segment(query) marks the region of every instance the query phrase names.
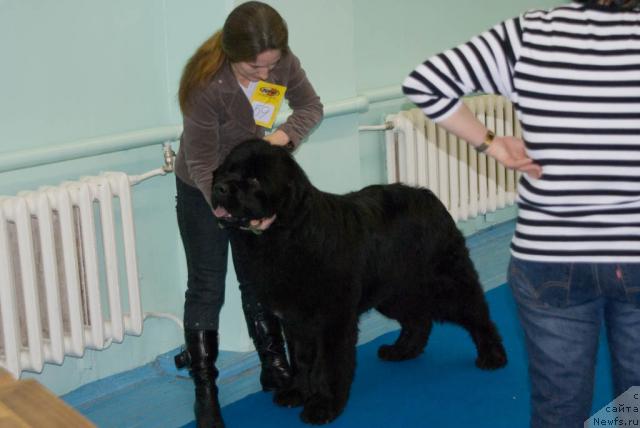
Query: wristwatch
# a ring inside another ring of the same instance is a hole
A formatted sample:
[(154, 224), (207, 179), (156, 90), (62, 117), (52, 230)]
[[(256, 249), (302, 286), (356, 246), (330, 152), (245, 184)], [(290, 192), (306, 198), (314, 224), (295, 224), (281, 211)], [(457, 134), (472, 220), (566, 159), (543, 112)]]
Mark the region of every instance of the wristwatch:
[(480, 145), (476, 146), (474, 146), (475, 150), (480, 153), (484, 153), (489, 147), (490, 145), (493, 141), (495, 137), (495, 133), (491, 130), (487, 130), (484, 140)]

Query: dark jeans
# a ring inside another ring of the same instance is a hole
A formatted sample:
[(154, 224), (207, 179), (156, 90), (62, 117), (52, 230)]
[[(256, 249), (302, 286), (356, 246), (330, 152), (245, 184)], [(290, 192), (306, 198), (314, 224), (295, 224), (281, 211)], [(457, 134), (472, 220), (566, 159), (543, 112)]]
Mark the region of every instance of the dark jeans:
[(184, 327), (189, 329), (218, 330), (219, 324), (219, 314), (224, 302), (229, 242), (231, 246), (234, 267), (239, 282), (243, 304), (255, 304), (254, 285), (250, 278), (248, 266), (251, 259), (236, 241), (234, 232), (219, 227), (210, 207), (199, 189), (190, 186), (176, 177), (177, 194), (176, 199), (176, 209), (179, 228), (186, 256), (188, 276), (184, 310)]
[(531, 262), (513, 258), (509, 266), (508, 279), (516, 300), (520, 319), (524, 330), (529, 360), (529, 372), (531, 384), (531, 428), (582, 428), (591, 411), (596, 357), (600, 330), (603, 322), (606, 328), (611, 361), (615, 397), (621, 394), (631, 387), (640, 385), (640, 264), (608, 264)]

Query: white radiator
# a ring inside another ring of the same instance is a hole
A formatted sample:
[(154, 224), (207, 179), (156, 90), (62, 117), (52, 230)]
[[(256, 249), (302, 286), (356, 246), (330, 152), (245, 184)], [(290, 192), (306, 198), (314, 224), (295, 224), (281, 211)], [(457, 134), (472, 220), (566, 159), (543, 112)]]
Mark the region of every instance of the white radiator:
[[(466, 220), (514, 204), (515, 200), (517, 176), (515, 172), (504, 168), (493, 159), (478, 153), (467, 143), (439, 127), (416, 108), (387, 116), (386, 121), (392, 123), (393, 127), (385, 132), (388, 183), (401, 182), (428, 188), (435, 193), (448, 209), (454, 220)], [(521, 131), (512, 104), (502, 96), (483, 95), (465, 98), (465, 102), (478, 118), (490, 129), (498, 135), (508, 135), (521, 136)]]
[(137, 267), (131, 194), (131, 177), (119, 171), (65, 183), (56, 187), (43, 187), (33, 192), (22, 192), (16, 196), (0, 198), (0, 364), (17, 377), (24, 370), (40, 372), (45, 362), (61, 364), (65, 355), (81, 357), (86, 348), (101, 350), (116, 342), (122, 342), (124, 334), (141, 335), (143, 325)]

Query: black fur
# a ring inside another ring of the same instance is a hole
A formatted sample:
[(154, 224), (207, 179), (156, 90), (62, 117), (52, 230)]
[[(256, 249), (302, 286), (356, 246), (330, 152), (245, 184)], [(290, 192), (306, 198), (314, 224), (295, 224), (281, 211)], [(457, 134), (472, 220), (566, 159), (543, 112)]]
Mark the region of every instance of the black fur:
[(289, 388), (275, 393), (274, 402), (286, 406), (304, 406), (301, 417), (306, 423), (319, 424), (330, 422), (340, 414), (346, 404), (354, 374), (358, 316), (372, 307), (401, 324), (401, 333), (394, 344), (381, 346), (377, 353), (383, 360), (398, 361), (417, 357), (425, 348), (434, 321), (453, 322), (468, 330), (477, 348), (476, 365), (483, 369), (494, 369), (506, 365), (506, 355), (496, 328), (490, 319), (487, 304), (462, 236), (445, 208), (430, 191), (397, 184), (368, 186), (360, 191), (342, 195), (329, 194), (316, 189), (289, 153), (260, 140), (253, 140), (242, 144), (233, 150), (214, 175), (213, 205), (226, 208), (227, 216), (220, 220), (221, 224), (247, 226), (249, 220), (277, 216), (272, 225), (258, 236), (242, 230), (245, 243), (254, 254), (260, 279), (259, 296), (282, 320), (294, 370), (294, 384)]

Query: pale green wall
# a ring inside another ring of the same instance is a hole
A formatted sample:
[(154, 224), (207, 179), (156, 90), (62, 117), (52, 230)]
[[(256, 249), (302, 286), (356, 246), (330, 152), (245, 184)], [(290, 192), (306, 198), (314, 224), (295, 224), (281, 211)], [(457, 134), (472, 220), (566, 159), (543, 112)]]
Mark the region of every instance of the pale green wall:
[[(193, 50), (221, 24), (229, 10), (239, 2), (231, 0), (57, 0), (0, 0), (0, 153), (49, 147), (95, 137), (160, 126), (175, 125), (180, 122), (175, 95), (182, 65)], [(432, 0), (269, 0), (288, 21), (292, 50), (298, 55), (325, 105), (354, 97), (366, 90), (399, 85), (405, 75), (428, 55), (466, 40), (469, 36), (527, 8), (552, 6), (562, 1), (540, 0), (454, 0), (445, 2)], [(405, 101), (397, 100), (371, 105), (368, 111), (327, 118), (296, 155), (319, 188), (334, 192), (353, 190), (364, 184), (385, 181), (381, 134), (358, 134), (358, 124), (379, 124), (384, 114), (397, 110)], [(134, 189), (143, 304), (145, 311), (171, 312), (181, 317), (185, 269), (174, 216), (173, 176), (166, 176), (143, 184)], [(87, 351), (85, 359), (67, 358), (62, 366), (47, 365), (41, 375), (26, 374), (36, 378), (60, 394), (86, 383), (151, 361), (157, 354), (176, 347), (181, 341), (177, 326), (166, 320), (147, 320), (142, 338), (130, 337), (102, 352)], [(120, 170), (135, 174), (161, 166), (160, 148), (151, 147), (0, 174), (0, 194), (9, 195), (23, 189), (30, 189), (108, 170)], [(221, 348), (228, 350), (250, 350), (242, 317), (235, 276), (230, 272), (221, 323)]]
[(5, 149), (25, 149), (90, 137), (165, 124), (168, 119), (164, 72), (157, 72), (164, 69), (164, 21), (163, 10), (155, 0), (148, 0), (132, 2), (126, 0), (104, 1), (73, 1), (6, 0), (0, 3), (0, 51), (3, 58), (0, 70), (0, 121)]

